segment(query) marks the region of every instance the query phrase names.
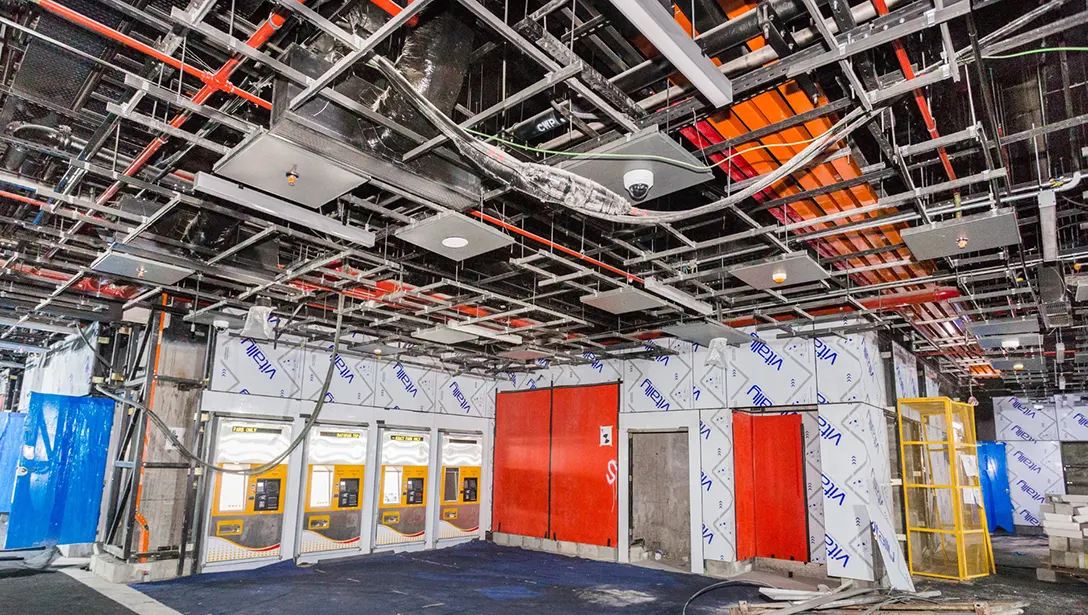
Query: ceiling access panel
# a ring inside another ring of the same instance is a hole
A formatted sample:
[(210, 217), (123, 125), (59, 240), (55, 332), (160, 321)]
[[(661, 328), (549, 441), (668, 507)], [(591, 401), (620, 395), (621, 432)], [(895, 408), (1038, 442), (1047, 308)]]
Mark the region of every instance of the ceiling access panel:
[(461, 261), (488, 252), (506, 247), (515, 242), (510, 236), (457, 212), (444, 212), (396, 230), (394, 234), (397, 238), (455, 261)]
[[(998, 370), (1010, 373), (1004, 375), (1007, 377), (1011, 374), (1026, 372), (1038, 372), (1046, 370), (1046, 361), (1044, 357), (1024, 357), (1020, 358), (995, 358), (990, 360), (992, 367)], [(1014, 367), (1017, 365), (1022, 365), (1022, 369), (1018, 370)]]
[(1004, 341), (1014, 339), (1017, 341), (1017, 347), (1021, 348), (1042, 346), (1043, 342), (1043, 336), (1038, 333), (1023, 334), (1006, 336), (978, 337), (978, 344), (982, 349), (987, 350), (1002, 349)]
[[(558, 167), (599, 183), (617, 194), (629, 198), (629, 194), (624, 184), (624, 173), (634, 170), (650, 170), (654, 175), (653, 184), (643, 202), (647, 202), (709, 181), (714, 177), (712, 170), (694, 170), (706, 166), (703, 162), (684, 149), (679, 143), (654, 128), (650, 128), (614, 141), (581, 155), (577, 160), (559, 162)], [(646, 159), (618, 159), (614, 156), (633, 157), (646, 157)], [(594, 154), (603, 156), (594, 158)]]
[(718, 338), (724, 338), (728, 345), (740, 345), (748, 343), (753, 340), (751, 335), (735, 328), (712, 321), (695, 321), (663, 327), (662, 331), (672, 336), (682, 340), (697, 344), (704, 347), (709, 347), (711, 340)]
[(615, 314), (624, 314), (632, 312), (656, 309), (666, 306), (667, 302), (649, 293), (630, 286), (624, 286), (613, 290), (581, 296), (580, 301), (585, 304)]
[(980, 214), (961, 217), (902, 230), (899, 234), (917, 261), (921, 261), (954, 256), (1017, 244), (1021, 242), (1015, 211), (1009, 207)]
[[(316, 96), (296, 110), (289, 110), (289, 103), (303, 88), (283, 77), (274, 80), (271, 123), (268, 133), (253, 138), (262, 142), (253, 146), (241, 144), (216, 165), (216, 173), (286, 199), (312, 207), (320, 206), (319, 200), (333, 195), (330, 200), (371, 179), (398, 188), (411, 196), (457, 210), (464, 210), (479, 204), (482, 194), (481, 179), (471, 171), (433, 154), (425, 155), (408, 163), (395, 162), (391, 156), (380, 155), (373, 144), (381, 128), (320, 96)], [(363, 105), (369, 105), (380, 93), (372, 84), (352, 74), (334, 87), (336, 91)], [(304, 74), (316, 78), (332, 65), (296, 46), (288, 52), (285, 63)], [(310, 186), (302, 190), (294, 190), (286, 179), (296, 164), (296, 187)], [(318, 194), (308, 198), (308, 190), (317, 190)], [(275, 164), (268, 163), (271, 155)]]
[(122, 276), (126, 278), (138, 279), (150, 284), (172, 286), (194, 273), (193, 269), (181, 267), (130, 254), (111, 251), (100, 258), (91, 266), (92, 270), (105, 274)]
[[(820, 281), (830, 277), (829, 273), (815, 260), (805, 253), (796, 252), (733, 268), (729, 273), (753, 288), (761, 290), (765, 290)], [(779, 283), (775, 279), (776, 274), (785, 274), (785, 279)]]
[(1030, 317), (997, 319), (967, 323), (966, 327), (969, 332), (977, 336), (995, 336), (1039, 333), (1039, 321), (1034, 315)]

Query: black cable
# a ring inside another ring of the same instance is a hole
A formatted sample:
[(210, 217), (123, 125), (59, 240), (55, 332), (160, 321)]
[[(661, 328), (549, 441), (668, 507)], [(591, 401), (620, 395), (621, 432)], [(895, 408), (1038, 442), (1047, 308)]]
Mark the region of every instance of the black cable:
[[(338, 301), (336, 331), (328, 370), (319, 396), (313, 412), (301, 431), (286, 449), (270, 461), (257, 467), (242, 470), (226, 469), (207, 462), (184, 446), (163, 419), (145, 405), (118, 396), (101, 385), (94, 387), (98, 392), (120, 403), (128, 405), (147, 415), (151, 422), (158, 427), (176, 449), (186, 458), (209, 470), (222, 473), (248, 476), (262, 474), (276, 467), (294, 451), (306, 437), (318, 418), (325, 403), (327, 393), (333, 377), (335, 364), (334, 358), (338, 355), (342, 331), (343, 309), (344, 297), (341, 293)], [(100, 362), (112, 373), (112, 365), (97, 350), (79, 327), (76, 332)], [(132, 420), (139, 420), (138, 414)]]
[(689, 605), (695, 600), (701, 596), (712, 591), (726, 587), (732, 586), (771, 587), (769, 584), (752, 581), (736, 580), (727, 580), (710, 585), (699, 590), (690, 597), (685, 603), (682, 610), (682, 615), (686, 615)]

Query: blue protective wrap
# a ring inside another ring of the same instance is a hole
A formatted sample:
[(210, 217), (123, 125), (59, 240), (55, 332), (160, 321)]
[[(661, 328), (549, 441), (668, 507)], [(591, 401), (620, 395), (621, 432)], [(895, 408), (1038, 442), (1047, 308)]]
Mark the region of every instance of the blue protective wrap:
[(93, 542), (96, 534), (115, 403), (107, 398), (85, 397), (32, 393), (24, 427), (19, 467), (26, 469), (17, 471), (6, 545), (6, 549)]
[(1001, 528), (1014, 533), (1013, 509), (1010, 494), (1006, 463), (1006, 444), (1001, 442), (978, 442), (978, 460), (980, 472), (980, 482), (989, 532)]
[(14, 489), (15, 474), (22, 446), (25, 413), (1, 412), (0, 417), (0, 513), (10, 513)]

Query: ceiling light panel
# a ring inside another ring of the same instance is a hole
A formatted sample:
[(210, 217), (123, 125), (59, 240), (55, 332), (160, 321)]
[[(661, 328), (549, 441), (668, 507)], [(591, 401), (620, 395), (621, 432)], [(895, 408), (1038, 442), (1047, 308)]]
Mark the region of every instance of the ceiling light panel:
[(1021, 241), (1015, 212), (1010, 207), (993, 211), (920, 226), (901, 231), (901, 238), (918, 261), (953, 256), (1017, 244)]
[(530, 347), (520, 347), (503, 352), (498, 353), (498, 356), (509, 359), (519, 361), (531, 361), (548, 357), (550, 354)]
[(612, 4), (635, 26), (674, 67), (684, 75), (716, 109), (732, 102), (732, 87), (730, 81), (718, 69), (693, 40), (691, 34), (683, 30), (671, 12), (665, 9), (658, 0), (611, 0)]
[[(995, 358), (990, 360), (991, 364), (994, 369), (1007, 372), (1032, 371), (1042, 371), (1046, 369), (1046, 363), (1044, 357), (1019, 357), (1017, 358)], [(1023, 365), (1022, 369), (1017, 369), (1016, 365)]]
[(1041, 346), (1043, 342), (1043, 338), (1041, 334), (1036, 333), (1034, 334), (1021, 334), (1014, 336), (1003, 336), (981, 337), (977, 340), (980, 347), (987, 350), (1004, 348), (1007, 349), (1024, 348)]
[(149, 284), (164, 285), (172, 286), (192, 274), (195, 270), (156, 261), (142, 257), (118, 252), (110, 252), (94, 262), (90, 268), (97, 272), (141, 280)]
[(701, 345), (708, 348), (712, 339), (719, 338), (725, 338), (730, 345), (737, 345), (749, 343), (753, 339), (751, 335), (732, 327), (709, 321), (691, 322), (664, 327), (662, 331), (676, 338)]
[(513, 238), (487, 225), (455, 212), (444, 212), (397, 230), (394, 234), (397, 238), (455, 261), (460, 261), (503, 248), (513, 243)]
[(601, 293), (594, 293), (580, 297), (580, 302), (614, 314), (624, 314), (632, 312), (649, 310), (663, 307), (667, 305), (665, 301), (655, 296), (630, 286), (626, 286)]
[(731, 270), (730, 273), (752, 287), (761, 290), (771, 289), (819, 281), (830, 277), (827, 271), (816, 261), (804, 253), (793, 253), (747, 265), (742, 265)]
[(1038, 318), (1033, 317), (998, 319), (979, 322), (971, 322), (966, 324), (967, 330), (978, 337), (990, 336), (1014, 336), (1022, 334), (1035, 333), (1039, 332)]

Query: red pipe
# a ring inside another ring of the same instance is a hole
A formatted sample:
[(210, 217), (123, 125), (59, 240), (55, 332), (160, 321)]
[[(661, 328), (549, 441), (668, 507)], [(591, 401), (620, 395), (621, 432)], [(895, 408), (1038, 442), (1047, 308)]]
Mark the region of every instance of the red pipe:
[(540, 243), (583, 261), (587, 262), (623, 277), (630, 282), (644, 283), (643, 279), (630, 273), (617, 268), (549, 240), (479, 211), (472, 211), (471, 214), (483, 220)]
[[(913, 92), (916, 104), (922, 116), (931, 139), (939, 138), (940, 134), (937, 128), (929, 106), (921, 90), (916, 88)], [(892, 43), (894, 50), (906, 81), (912, 80), (916, 77), (904, 47), (899, 39), (894, 39)], [(945, 148), (941, 146), (938, 150), (945, 171), (950, 180), (955, 180), (956, 176)], [(871, 0), (878, 14), (883, 16), (889, 13), (885, 0)]]
[[(402, 7), (389, 0), (371, 0), (373, 4), (385, 11), (391, 16), (395, 16), (401, 12)], [(407, 23), (408, 25), (413, 27), (417, 25), (419, 19), (418, 15), (409, 19)], [(407, 4), (411, 4), (412, 0), (408, 0)]]
[(236, 87), (222, 78), (219, 73), (212, 74), (185, 63), (110, 27), (87, 17), (52, 0), (32, 0), (43, 8), (74, 23), (129, 47), (197, 78), (216, 89), (238, 96), (266, 109), (271, 109), (271, 103), (251, 93)]

